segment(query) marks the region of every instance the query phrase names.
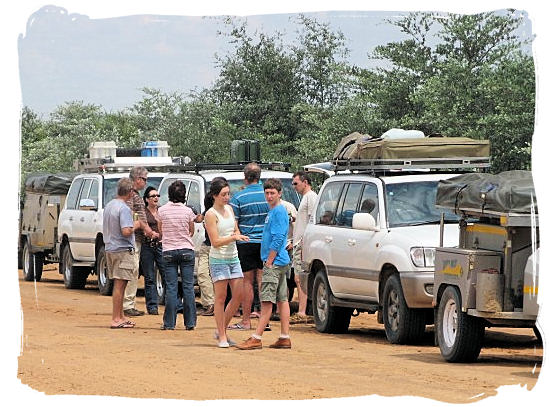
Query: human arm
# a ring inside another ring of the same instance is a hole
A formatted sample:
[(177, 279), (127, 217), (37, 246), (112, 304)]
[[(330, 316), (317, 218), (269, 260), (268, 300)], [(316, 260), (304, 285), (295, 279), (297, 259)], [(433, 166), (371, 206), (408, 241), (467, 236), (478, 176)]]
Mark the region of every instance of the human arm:
[(212, 246), (217, 248), (228, 244), (234, 241), (248, 241), (248, 237), (244, 236), (240, 234), (233, 234), (229, 236), (224, 237), (220, 237), (218, 233), (217, 224), (217, 219), (216, 215), (212, 212), (207, 212), (205, 216), (205, 227), (209, 237)]

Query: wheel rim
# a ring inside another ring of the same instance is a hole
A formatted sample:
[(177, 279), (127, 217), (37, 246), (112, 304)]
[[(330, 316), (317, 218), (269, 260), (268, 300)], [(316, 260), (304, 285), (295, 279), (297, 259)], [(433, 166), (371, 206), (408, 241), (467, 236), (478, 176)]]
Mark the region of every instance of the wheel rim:
[(456, 339), (457, 323), (457, 307), (455, 299), (449, 299), (445, 305), (443, 316), (442, 325), (442, 330), (444, 342), (447, 347), (452, 347), (454, 344)]
[(327, 314), (328, 299), (326, 286), (324, 282), (320, 282), (317, 288), (316, 297), (316, 307), (318, 316), (320, 321), (325, 321)]
[(66, 280), (70, 282), (72, 271), (72, 266), (70, 256), (69, 248), (67, 247), (64, 252), (63, 260), (64, 266), (64, 275)]
[(399, 298), (397, 293), (393, 288), (389, 294), (388, 299), (387, 310), (388, 322), (390, 327), (392, 331), (397, 331), (399, 324)]
[(162, 297), (164, 290), (162, 282), (162, 277), (158, 269), (156, 269), (156, 285), (157, 293), (159, 297)]
[(29, 272), (30, 262), (30, 253), (28, 249), (28, 245), (27, 247), (26, 243), (23, 249), (23, 272), (25, 276), (28, 276)]
[(102, 286), (108, 285), (107, 284), (108, 279), (107, 274), (107, 270), (105, 257), (104, 255), (100, 257), (99, 265), (99, 281)]

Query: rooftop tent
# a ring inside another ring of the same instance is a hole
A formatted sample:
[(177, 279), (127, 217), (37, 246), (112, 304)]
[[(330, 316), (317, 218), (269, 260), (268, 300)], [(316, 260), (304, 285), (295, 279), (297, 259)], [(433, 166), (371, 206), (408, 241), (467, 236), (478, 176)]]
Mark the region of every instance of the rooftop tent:
[(72, 173), (58, 173), (54, 174), (42, 173), (28, 175), (25, 184), (25, 190), (31, 192), (53, 194), (66, 194), (68, 191), (73, 179), (78, 174)]
[(517, 170), (503, 172), (498, 174), (478, 173), (470, 173), (440, 181), (435, 202), (437, 206), (449, 208), (455, 210), (466, 210), (489, 211), (507, 213), (531, 213), (531, 208), (534, 207), (534, 212), (538, 212), (534, 186), (531, 171)]

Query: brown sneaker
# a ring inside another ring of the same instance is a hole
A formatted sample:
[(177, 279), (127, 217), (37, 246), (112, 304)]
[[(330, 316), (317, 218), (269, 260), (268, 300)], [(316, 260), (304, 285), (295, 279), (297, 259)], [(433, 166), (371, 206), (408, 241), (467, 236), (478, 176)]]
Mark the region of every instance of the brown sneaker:
[(269, 348), (282, 349), (290, 349), (291, 347), (291, 343), (290, 338), (278, 338), (278, 340), (274, 343), (270, 345), (269, 344)]
[(253, 337), (250, 337), (245, 341), (240, 344), (236, 345), (236, 349), (237, 348), (241, 350), (246, 350), (261, 349), (262, 347), (262, 341)]
[(214, 305), (208, 305), (200, 315), (203, 316), (213, 316), (214, 314)]

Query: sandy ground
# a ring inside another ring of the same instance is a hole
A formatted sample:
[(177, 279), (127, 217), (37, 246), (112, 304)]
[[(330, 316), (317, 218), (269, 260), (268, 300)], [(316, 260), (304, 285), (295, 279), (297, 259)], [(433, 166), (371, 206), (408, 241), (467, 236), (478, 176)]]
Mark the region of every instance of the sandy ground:
[[(175, 331), (161, 331), (162, 315), (136, 317), (135, 329), (110, 330), (109, 326), (111, 309), (111, 297), (99, 296), (95, 279), (91, 276), (85, 290), (66, 290), (54, 264), (45, 267), (41, 283), (26, 282), (20, 277), (21, 300), (24, 322), (22, 346), (17, 375), (22, 383), (46, 394), (94, 395), (199, 400), (226, 399), (312, 399), (370, 395), (391, 396), (419, 396), (439, 401), (465, 403), (495, 396), (498, 386), (520, 384), (530, 391), (536, 385), (543, 357), (542, 344), (537, 341), (531, 329), (488, 329), (484, 346), (478, 362), (470, 364), (450, 364), (443, 360), (437, 347), (433, 347), (433, 327), (428, 327), (424, 342), (416, 346), (398, 346), (387, 343), (382, 325), (377, 324), (375, 316), (363, 314), (352, 319), (349, 333), (340, 335), (319, 334), (312, 325), (293, 325), (291, 329), (292, 350), (265, 349), (254, 351), (217, 348), (213, 339), (214, 317), (199, 317), (196, 331), (184, 331), (181, 314)], [(279, 322), (272, 322), (273, 332), (264, 333), (264, 346), (276, 340), (279, 328)], [(232, 339), (240, 341), (249, 337), (249, 330), (233, 333)], [(144, 310), (144, 299), (141, 295), (138, 299), (138, 308)]]

